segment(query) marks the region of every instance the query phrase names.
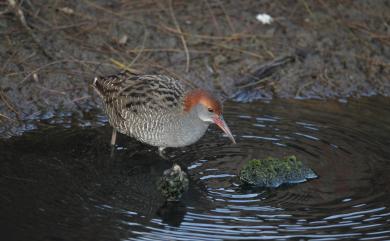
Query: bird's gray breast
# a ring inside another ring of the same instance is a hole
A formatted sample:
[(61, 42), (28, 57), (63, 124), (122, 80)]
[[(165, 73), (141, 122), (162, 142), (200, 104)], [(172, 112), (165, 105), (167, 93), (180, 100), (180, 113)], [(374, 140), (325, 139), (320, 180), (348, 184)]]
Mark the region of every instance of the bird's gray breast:
[(164, 140), (161, 146), (170, 147), (177, 147), (190, 145), (194, 143), (200, 139), (205, 133), (209, 125), (198, 118), (190, 115), (189, 113), (184, 116), (179, 118), (175, 121), (170, 122), (173, 124), (166, 126), (170, 129), (165, 132)]
[(199, 140), (205, 133), (209, 125), (197, 118), (193, 118), (187, 114), (176, 114), (168, 113), (163, 111), (159, 112), (145, 112), (140, 115), (132, 115), (126, 124), (129, 133), (125, 133), (143, 142), (154, 146), (165, 147), (178, 147), (190, 145)]

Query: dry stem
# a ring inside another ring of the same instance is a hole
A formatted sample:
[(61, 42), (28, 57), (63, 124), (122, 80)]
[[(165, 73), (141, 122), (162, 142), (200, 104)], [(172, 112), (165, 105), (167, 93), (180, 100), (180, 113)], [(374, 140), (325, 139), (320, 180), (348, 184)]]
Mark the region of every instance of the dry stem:
[(180, 34), (180, 38), (182, 42), (185, 51), (186, 57), (186, 72), (189, 72), (190, 58), (188, 49), (187, 44), (181, 29), (176, 19), (173, 9), (172, 4), (172, 0), (170, 0), (169, 3), (169, 8), (171, 15), (173, 21), (177, 29), (177, 30)]
[(33, 40), (38, 46), (42, 52), (47, 58), (51, 60), (54, 59), (50, 53), (45, 49), (38, 38), (34, 33), (33, 31), (27, 23), (23, 12), (16, 0), (8, 0), (8, 3), (11, 8), (14, 12), (17, 17), (18, 15), (19, 20), (22, 25), (27, 31)]

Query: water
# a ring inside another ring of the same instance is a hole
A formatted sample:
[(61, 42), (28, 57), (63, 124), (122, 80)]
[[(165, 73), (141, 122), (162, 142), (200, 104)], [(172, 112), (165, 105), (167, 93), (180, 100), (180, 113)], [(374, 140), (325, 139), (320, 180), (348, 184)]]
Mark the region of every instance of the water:
[[(48, 119), (37, 125), (37, 129), (26, 132), (21, 136), (0, 140), (0, 233), (3, 240), (186, 240), (293, 239), (334, 240), (345, 239), (368, 240), (390, 240), (390, 98), (365, 98), (347, 103), (336, 102), (275, 100), (269, 103), (260, 102), (247, 104), (227, 103), (225, 107), (225, 118), (239, 144), (231, 145), (218, 129), (213, 127), (204, 138), (196, 144), (186, 148), (167, 150), (171, 160), (162, 160), (156, 153), (154, 149), (122, 136), (117, 150), (112, 154), (108, 145), (111, 129), (102, 125), (101, 116), (95, 116), (88, 121), (88, 125), (69, 120), (67, 114), (62, 120)], [(295, 155), (318, 174), (320, 178), (301, 184), (285, 186), (275, 189), (254, 189), (241, 187), (237, 175), (241, 166), (249, 159), (270, 156), (278, 156)], [(156, 183), (164, 170), (171, 167), (173, 162), (179, 163), (189, 173), (190, 187), (181, 202), (166, 204), (157, 190)]]

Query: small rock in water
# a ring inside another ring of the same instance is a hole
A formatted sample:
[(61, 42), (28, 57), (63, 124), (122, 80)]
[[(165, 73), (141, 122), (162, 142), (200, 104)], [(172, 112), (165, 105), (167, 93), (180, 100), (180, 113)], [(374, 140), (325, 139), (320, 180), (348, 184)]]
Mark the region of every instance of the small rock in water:
[(306, 181), (309, 179), (313, 179), (318, 177), (313, 170), (303, 165), (301, 161), (297, 160), (295, 156), (291, 155), (283, 159), (278, 159), (270, 157), (266, 159), (262, 160), (252, 160), (245, 164), (241, 170), (239, 176), (241, 181), (246, 184), (254, 185), (258, 187), (271, 187), (275, 188), (283, 184), (287, 184), (298, 183)]
[(168, 201), (177, 201), (181, 198), (183, 193), (188, 190), (189, 182), (187, 175), (181, 168), (179, 165), (175, 164), (172, 168), (165, 170), (162, 177), (160, 179), (158, 183), (158, 187), (163, 197)]

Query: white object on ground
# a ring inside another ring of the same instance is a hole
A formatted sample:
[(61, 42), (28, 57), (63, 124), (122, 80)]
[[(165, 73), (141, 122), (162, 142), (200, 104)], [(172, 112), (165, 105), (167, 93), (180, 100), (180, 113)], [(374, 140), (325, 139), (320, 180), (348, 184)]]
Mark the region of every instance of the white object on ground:
[(257, 20), (264, 24), (269, 24), (273, 22), (273, 18), (269, 15), (264, 13), (262, 14), (258, 14), (256, 17)]

